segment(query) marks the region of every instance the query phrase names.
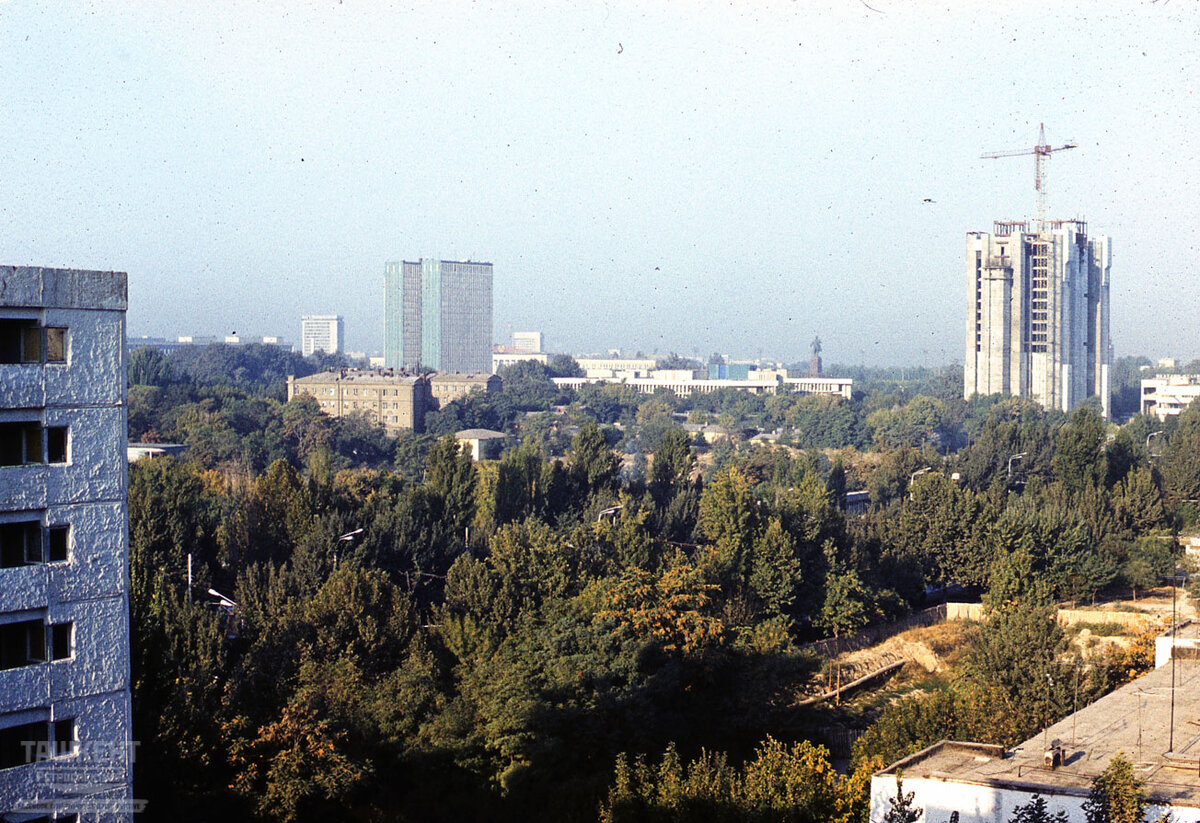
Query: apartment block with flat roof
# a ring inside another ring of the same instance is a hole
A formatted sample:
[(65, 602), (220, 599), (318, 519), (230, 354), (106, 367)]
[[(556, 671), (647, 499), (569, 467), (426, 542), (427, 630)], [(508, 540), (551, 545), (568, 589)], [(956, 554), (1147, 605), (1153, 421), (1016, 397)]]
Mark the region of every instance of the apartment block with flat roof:
[(132, 761), (130, 688), (125, 370), (126, 275), (122, 273), (15, 267), (0, 267), (0, 820), (132, 820)]
[(524, 332), (518, 332), (514, 331), (511, 335), (511, 347), (519, 351), (532, 353), (543, 352), (543, 336), (541, 332), (534, 331)]
[(387, 434), (394, 436), (406, 431), (424, 432), (424, 414), (430, 407), (428, 381), (425, 377), (382, 370), (365, 371), (352, 369), (341, 369), (299, 378), (289, 377), (287, 391), (288, 401), (299, 395), (308, 395), (315, 399), (321, 410), (332, 417), (342, 417), (357, 413), (364, 414), (383, 425)]
[(1141, 380), (1140, 413), (1153, 416), (1164, 422), (1168, 417), (1178, 415), (1192, 403), (1200, 398), (1200, 375), (1176, 374)]
[(494, 394), (502, 391), (502, 379), (497, 375), (489, 373), (481, 374), (438, 373), (429, 375), (428, 380), (433, 408), (439, 408), (443, 405), (463, 398), (473, 393), (486, 394)]
[(344, 350), (344, 319), (338, 315), (303, 315), (302, 319), (301, 340), (301, 354), (306, 357), (320, 351), (330, 355)]

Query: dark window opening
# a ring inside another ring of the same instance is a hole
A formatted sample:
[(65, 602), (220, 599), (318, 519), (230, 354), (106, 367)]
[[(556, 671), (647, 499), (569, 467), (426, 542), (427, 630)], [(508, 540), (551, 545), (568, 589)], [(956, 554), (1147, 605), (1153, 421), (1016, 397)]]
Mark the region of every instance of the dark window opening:
[(36, 619), (0, 625), (0, 671), (46, 662), (46, 641), (45, 626), (41, 619)]
[(47, 451), (47, 463), (66, 463), (68, 458), (68, 427), (62, 426), (60, 427), (48, 427), (46, 431)]
[(65, 363), (67, 351), (67, 329), (63, 327), (41, 327), (35, 319), (0, 319), (0, 364), (20, 364)]
[(51, 625), (51, 660), (61, 660), (71, 658), (73, 654), (73, 623)]
[(0, 422), (0, 467), (42, 462), (43, 458), (41, 428), (37, 422)]
[(9, 568), (25, 566), (42, 562), (41, 526), (38, 521), (0, 524), (0, 568)]
[(70, 527), (66, 525), (53, 526), (48, 529), (48, 562), (61, 562), (69, 559), (69, 543)]
[(75, 724), (74, 719), (67, 719), (54, 722), (54, 748), (55, 756), (65, 756), (74, 753), (75, 747)]
[(41, 330), (35, 320), (27, 319), (0, 319), (0, 364), (37, 363), (41, 361)]
[(49, 723), (43, 721), (18, 725), (0, 729), (0, 770), (33, 763), (39, 758), (39, 749), (44, 751), (49, 739)]

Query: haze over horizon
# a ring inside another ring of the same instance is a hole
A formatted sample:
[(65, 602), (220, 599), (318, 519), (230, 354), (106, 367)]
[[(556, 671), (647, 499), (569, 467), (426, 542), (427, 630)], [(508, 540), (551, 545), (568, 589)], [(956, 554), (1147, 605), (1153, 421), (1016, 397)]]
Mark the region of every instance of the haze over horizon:
[(1034, 213), (1033, 157), (981, 160), (980, 153), (1033, 147), (1043, 121), (1050, 144), (1079, 143), (1049, 160), (1049, 216), (1087, 219), (1090, 232), (1113, 237), (1112, 333), (1117, 353), (1200, 358), (1200, 282), (1189, 269), (1200, 240), (1192, 181), (1200, 176), (1198, 3), (1135, 2), (1013, 3), (1002, 11), (977, 0), (946, 7), (909, 0), (651, 4), (506, 2), (401, 4), (344, 0), (206, 3), (123, 0), (54, 3), (0, 0), (0, 103), (10, 123), (1, 163), (0, 235), (6, 264), (116, 269), (130, 273), (130, 334), (276, 334), (298, 342), (301, 313), (342, 313), (350, 349), (381, 349), (384, 262), (422, 257), (485, 260), (495, 264), (494, 336), (536, 328), (555, 351), (637, 350), (806, 360), (810, 340), (819, 333), (827, 363), (940, 365), (963, 359), (964, 233)]

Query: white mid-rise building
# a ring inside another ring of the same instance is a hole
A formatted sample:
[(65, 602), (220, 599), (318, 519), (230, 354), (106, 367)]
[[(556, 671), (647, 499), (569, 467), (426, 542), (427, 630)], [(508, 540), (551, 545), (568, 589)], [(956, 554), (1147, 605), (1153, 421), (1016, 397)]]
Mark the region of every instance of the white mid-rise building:
[(657, 367), (657, 361), (652, 358), (624, 358), (620, 357), (598, 358), (580, 357), (575, 360), (588, 378), (611, 378), (621, 375), (626, 377), (647, 378)]
[(0, 820), (131, 820), (132, 761), (130, 687), (125, 372), (125, 322), (127, 278), (124, 273), (0, 267)]
[(542, 352), (518, 352), (510, 350), (498, 351), (494, 350), (492, 354), (492, 373), (497, 373), (501, 368), (521, 362), (530, 361), (545, 364), (549, 363), (550, 357), (548, 353)]
[(512, 332), (511, 339), (511, 347), (516, 350), (522, 352), (536, 353), (544, 351), (543, 344), (543, 337), (542, 332), (532, 331), (530, 332)]
[(319, 350), (330, 355), (344, 350), (344, 321), (341, 315), (303, 315), (302, 319), (301, 340), (301, 352), (306, 358)]

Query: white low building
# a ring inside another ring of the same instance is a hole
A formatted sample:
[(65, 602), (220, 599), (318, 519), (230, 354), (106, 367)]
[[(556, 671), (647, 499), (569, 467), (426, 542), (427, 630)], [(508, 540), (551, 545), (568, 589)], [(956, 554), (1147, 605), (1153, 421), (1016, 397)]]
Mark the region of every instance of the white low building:
[(1011, 750), (984, 744), (943, 741), (887, 767), (872, 777), (870, 823), (882, 823), (897, 792), (897, 775), (901, 777), (905, 794), (913, 792), (913, 806), (923, 808), (922, 823), (947, 823), (955, 814), (959, 823), (1008, 823), (1016, 807), (1029, 803), (1035, 793), (1044, 797), (1051, 815), (1063, 810), (1071, 823), (1085, 823), (1083, 807), (1095, 779), (1119, 752), (1132, 762), (1135, 775), (1144, 782), (1148, 803), (1147, 819), (1154, 820), (1168, 810), (1174, 823), (1200, 823), (1200, 734), (1195, 723), (1200, 714), (1200, 662), (1180, 656), (1173, 664), (1163, 665), (1062, 720)]
[(702, 379), (688, 378), (686, 372), (676, 376), (660, 377), (658, 372), (649, 377), (615, 377), (554, 378), (554, 383), (560, 387), (576, 389), (587, 383), (612, 383), (630, 386), (640, 393), (652, 394), (660, 390), (669, 390), (682, 397), (695, 393), (709, 393), (722, 389), (730, 389), (759, 394), (774, 394), (782, 390), (802, 394), (815, 394), (836, 395), (850, 400), (854, 381), (850, 379), (830, 378), (714, 379)]
[(1178, 415), (1200, 396), (1200, 375), (1167, 375), (1141, 381), (1140, 410), (1142, 414), (1155, 417), (1161, 421), (1165, 421), (1167, 417)]
[(492, 374), (497, 373), (501, 368), (525, 361), (530, 361), (540, 363), (544, 365), (549, 363), (550, 355), (544, 352), (514, 351), (510, 350), (499, 351), (493, 350), (492, 357)]

